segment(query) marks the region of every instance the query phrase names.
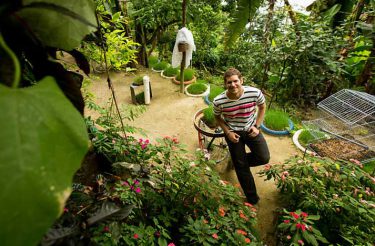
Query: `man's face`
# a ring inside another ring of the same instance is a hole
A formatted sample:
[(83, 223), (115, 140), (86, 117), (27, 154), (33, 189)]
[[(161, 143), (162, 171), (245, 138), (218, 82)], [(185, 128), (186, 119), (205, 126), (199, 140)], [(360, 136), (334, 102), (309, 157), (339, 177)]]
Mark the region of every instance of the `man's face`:
[(226, 78), (225, 86), (229, 93), (234, 94), (240, 93), (243, 82), (243, 79), (238, 77), (238, 75), (233, 75), (231, 76)]

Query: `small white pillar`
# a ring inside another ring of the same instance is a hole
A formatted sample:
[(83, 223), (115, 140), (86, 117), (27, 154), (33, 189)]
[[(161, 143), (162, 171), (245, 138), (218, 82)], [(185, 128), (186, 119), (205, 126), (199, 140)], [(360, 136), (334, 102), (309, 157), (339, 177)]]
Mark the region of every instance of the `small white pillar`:
[(148, 76), (147, 75), (143, 77), (144, 94), (144, 100), (146, 105), (150, 104), (150, 80)]

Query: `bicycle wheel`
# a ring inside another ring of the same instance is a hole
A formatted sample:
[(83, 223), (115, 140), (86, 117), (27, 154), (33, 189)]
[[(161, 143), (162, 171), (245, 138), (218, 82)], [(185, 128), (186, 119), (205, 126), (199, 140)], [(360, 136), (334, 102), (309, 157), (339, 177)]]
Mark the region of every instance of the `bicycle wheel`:
[[(218, 137), (222, 135), (222, 131), (221, 128), (217, 128), (213, 130), (208, 127), (202, 120), (199, 120), (198, 127), (204, 131), (208, 131), (209, 130), (213, 131), (214, 136), (212, 137), (208, 137), (208, 136), (201, 133), (199, 133), (200, 139), (200, 147), (207, 150), (209, 155), (209, 159), (215, 161), (216, 164), (219, 163), (229, 157), (229, 152), (226, 141), (223, 137)], [(216, 134), (217, 136), (214, 135)]]

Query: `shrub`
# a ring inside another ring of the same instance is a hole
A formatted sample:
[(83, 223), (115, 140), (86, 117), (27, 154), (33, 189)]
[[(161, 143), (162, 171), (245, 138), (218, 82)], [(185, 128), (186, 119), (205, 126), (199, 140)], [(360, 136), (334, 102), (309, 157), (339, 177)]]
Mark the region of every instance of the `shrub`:
[(166, 61), (162, 61), (158, 63), (153, 66), (153, 69), (158, 71), (165, 70), (168, 66), (169, 68), (169, 63), (165, 62)]
[(143, 76), (138, 76), (134, 78), (133, 83), (135, 85), (139, 85), (137, 86), (142, 85), (143, 85)]
[(225, 91), (225, 89), (223, 87), (215, 85), (216, 84), (211, 84), (210, 87), (210, 93), (208, 97), (208, 98), (211, 103), (215, 97)]
[[(195, 73), (194, 69), (188, 68), (184, 70), (184, 81), (189, 81), (193, 79)], [(179, 73), (176, 77), (176, 80), (179, 81), (180, 81), (180, 75)]]
[(194, 83), (190, 85), (187, 89), (188, 93), (196, 95), (204, 93), (207, 89), (207, 85), (206, 84), (198, 83)]
[(135, 97), (137, 103), (140, 104), (145, 104), (144, 96), (144, 92), (139, 92), (141, 93), (138, 93)]
[(282, 111), (278, 110), (271, 110), (273, 109), (266, 111), (265, 117), (264, 120), (264, 124), (267, 128), (278, 131), (284, 130), (289, 127), (289, 119), (288, 114)]
[[(65, 212), (54, 226), (65, 234), (57, 238), (63, 245), (72, 242), (86, 242), (83, 244), (118, 245), (166, 245), (170, 244), (183, 245), (244, 245), (251, 242), (255, 245), (260, 245), (255, 234), (256, 209), (250, 204), (243, 201), (238, 188), (220, 179), (218, 173), (212, 170), (213, 163), (206, 161), (202, 151), (197, 151), (195, 159), (188, 159), (183, 155), (184, 151), (176, 138), (166, 137), (161, 139), (154, 145), (147, 140), (131, 141), (123, 146), (128, 156), (138, 162), (140, 153), (133, 150), (138, 149), (147, 155), (151, 153), (151, 159), (144, 162), (150, 170), (145, 177), (120, 178), (121, 173), (96, 176), (92, 187), (75, 184), (75, 189), (65, 208)], [(56, 242), (56, 231), (45, 236), (45, 241)], [(86, 226), (73, 226), (84, 223)]]
[(171, 66), (167, 68), (163, 71), (163, 75), (167, 76), (168, 77), (172, 77), (176, 76), (179, 72), (179, 69), (178, 68), (174, 68)]
[(159, 62), (157, 57), (155, 56), (151, 56), (149, 57), (148, 58), (149, 66), (152, 67)]
[(289, 211), (295, 211), (299, 209), (310, 214), (316, 214), (320, 216), (320, 220), (316, 222), (316, 225), (322, 233), (325, 238), (333, 245), (362, 245), (366, 242), (375, 242), (375, 236), (373, 232), (375, 229), (375, 201), (374, 192), (375, 186), (374, 177), (372, 177), (362, 169), (362, 164), (356, 160), (352, 160), (352, 162), (342, 162), (334, 161), (328, 158), (322, 158), (306, 156), (303, 160), (297, 156), (288, 160), (282, 165), (266, 165), (264, 171), (260, 172), (261, 175), (266, 176), (267, 180), (275, 179), (278, 188), (284, 201), (287, 206)]
[(210, 127), (213, 128), (217, 126), (217, 122), (216, 121), (212, 104), (211, 105), (204, 109), (203, 111), (203, 115), (202, 119), (205, 124)]

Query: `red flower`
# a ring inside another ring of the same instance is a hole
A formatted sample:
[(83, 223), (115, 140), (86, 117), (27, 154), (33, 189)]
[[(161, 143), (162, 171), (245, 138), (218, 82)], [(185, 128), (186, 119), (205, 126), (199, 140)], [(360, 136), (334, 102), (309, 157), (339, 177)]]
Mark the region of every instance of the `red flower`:
[(245, 242), (248, 243), (252, 242), (251, 241), (249, 238), (245, 238)]
[(245, 236), (248, 234), (244, 231), (239, 229), (237, 231), (238, 234), (241, 234)]
[(304, 212), (301, 212), (301, 216), (306, 217), (304, 218), (308, 217), (308, 214)]
[(286, 224), (289, 224), (290, 222), (290, 220), (284, 220), (285, 225)]
[(303, 231), (307, 230), (306, 229), (306, 225), (305, 224), (297, 223), (296, 226), (297, 229), (301, 229)]
[(224, 208), (220, 207), (222, 208), (219, 208), (219, 214), (222, 218), (223, 217), (225, 216), (225, 212)]
[(253, 207), (253, 205), (247, 202), (245, 202), (244, 205), (249, 207)]
[(139, 235), (138, 234), (134, 234), (133, 237), (134, 239), (138, 239), (139, 237)]
[(290, 215), (294, 217), (296, 219), (300, 218), (299, 217), (299, 215), (294, 212), (290, 212)]
[(218, 235), (215, 233), (213, 234), (212, 235), (212, 236), (214, 239), (218, 239)]
[(110, 230), (108, 226), (106, 226), (103, 228), (103, 232), (110, 232)]

